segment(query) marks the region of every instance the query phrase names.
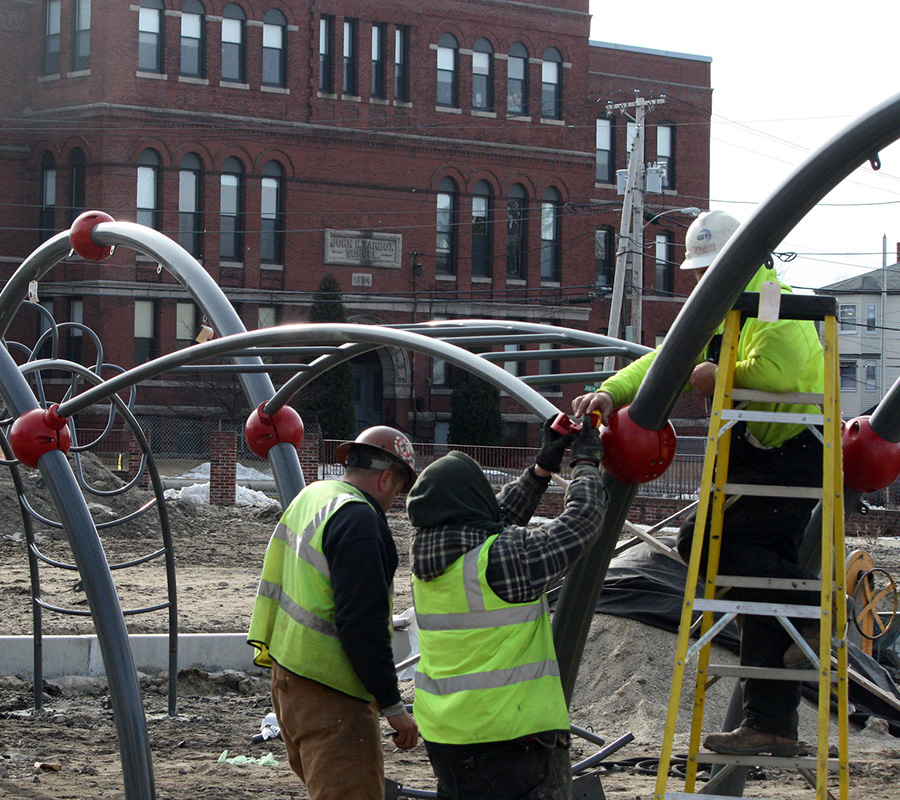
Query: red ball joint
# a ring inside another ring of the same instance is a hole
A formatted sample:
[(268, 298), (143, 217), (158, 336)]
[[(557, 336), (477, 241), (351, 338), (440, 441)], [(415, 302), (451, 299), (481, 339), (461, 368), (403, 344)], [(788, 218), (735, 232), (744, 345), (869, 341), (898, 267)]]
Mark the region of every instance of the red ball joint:
[(36, 468), (40, 457), (53, 450), (59, 450), (67, 455), (71, 442), (71, 436), (67, 424), (68, 420), (58, 415), (56, 411), (59, 405), (53, 405), (46, 410), (38, 408), (27, 412), (16, 419), (10, 430), (9, 443), (16, 458), (27, 467)]
[(842, 443), (844, 483), (848, 488), (865, 493), (881, 490), (893, 483), (900, 473), (900, 443), (888, 441), (877, 434), (871, 427), (867, 415), (849, 420), (842, 427)]
[(75, 252), (84, 259), (90, 261), (100, 261), (108, 257), (112, 253), (113, 247), (99, 245), (93, 240), (92, 233), (94, 227), (98, 224), (104, 222), (111, 222), (115, 221), (110, 215), (100, 211), (85, 211), (72, 222), (69, 234), (71, 245)]
[(265, 403), (261, 403), (249, 416), (245, 424), (245, 439), (252, 452), (261, 458), (266, 459), (269, 451), (274, 445), (287, 442), (299, 449), (303, 441), (304, 435), (304, 426), (298, 413), (292, 407), (284, 406), (271, 416), (263, 411)]
[(622, 482), (630, 484), (641, 484), (654, 480), (664, 473), (674, 459), (676, 448), (676, 435), (671, 421), (660, 431), (645, 429), (634, 422), (628, 412), (628, 405), (614, 411), (601, 429), (600, 437), (604, 450), (602, 465), (606, 471)]

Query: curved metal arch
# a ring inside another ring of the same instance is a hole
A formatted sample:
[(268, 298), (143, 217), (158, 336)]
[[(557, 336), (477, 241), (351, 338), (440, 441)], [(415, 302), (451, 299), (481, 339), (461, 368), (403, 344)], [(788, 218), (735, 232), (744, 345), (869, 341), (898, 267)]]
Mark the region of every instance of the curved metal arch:
[(540, 393), (524, 384), (501, 367), (487, 361), (455, 345), (413, 332), (374, 326), (345, 323), (319, 323), (286, 325), (235, 334), (185, 348), (129, 370), (60, 404), (56, 412), (61, 416), (69, 417), (96, 403), (106, 399), (131, 385), (154, 378), (175, 368), (216, 356), (224, 356), (236, 350), (257, 345), (292, 345), (305, 342), (347, 343), (362, 342), (370, 347), (395, 346), (437, 357), (474, 373), (516, 399), (543, 420), (557, 413), (558, 409)]
[[(434, 338), (483, 337), (528, 333), (551, 337), (559, 342), (603, 348), (597, 355), (617, 355), (633, 359), (651, 350), (641, 345), (622, 341), (604, 335), (546, 324), (515, 321), (500, 322), (481, 319), (445, 320), (404, 325), (389, 326), (389, 329), (403, 330)], [(266, 413), (273, 413), (288, 402), (291, 398), (322, 374), (342, 363), (371, 350), (378, 345), (354, 343), (343, 344), (338, 352), (328, 353), (314, 360), (306, 371), (296, 374), (282, 385), (265, 407)], [(566, 350), (559, 350), (553, 355), (564, 358)], [(484, 357), (493, 354), (479, 354), (479, 358), (490, 360)]]
[[(220, 288), (205, 269), (176, 242), (158, 231), (135, 223), (114, 221), (96, 224), (91, 231), (92, 240), (100, 246), (126, 246), (155, 260), (175, 277), (194, 300), (219, 334), (225, 336), (246, 331), (237, 313)], [(39, 279), (72, 251), (68, 230), (50, 238), (28, 256), (0, 292), (0, 339), (4, 336), (12, 318), (26, 297), (29, 282)], [(269, 461), (281, 503), (284, 508), (305, 485), (295, 448), (277, 445), (269, 451)], [(261, 403), (269, 400), (274, 392), (274, 385), (266, 372), (238, 372), (238, 378), (251, 407), (255, 408)], [(256, 356), (233, 356), (234, 364), (262, 365), (262, 360)]]

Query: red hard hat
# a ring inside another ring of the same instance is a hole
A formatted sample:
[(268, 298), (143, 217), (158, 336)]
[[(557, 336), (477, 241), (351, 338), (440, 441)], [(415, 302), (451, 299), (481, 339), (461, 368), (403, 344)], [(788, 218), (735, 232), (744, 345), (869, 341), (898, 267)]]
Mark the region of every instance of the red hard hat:
[(848, 488), (865, 493), (884, 489), (892, 483), (900, 473), (900, 443), (887, 441), (876, 433), (869, 424), (869, 417), (863, 416), (849, 420), (842, 427), (842, 447), (844, 483)]
[(414, 450), (411, 442), (407, 436), (397, 429), (387, 426), (375, 426), (362, 431), (355, 440), (344, 442), (337, 447), (336, 456), (338, 463), (346, 465), (349, 452), (356, 450), (373, 450), (387, 457), (387, 460), (401, 469), (406, 473), (408, 479), (401, 491), (407, 492), (412, 486), (416, 479)]
[(600, 431), (600, 438), (604, 448), (604, 455), (601, 462), (605, 470), (619, 480), (631, 484), (640, 484), (652, 481), (664, 473), (674, 458), (676, 447), (676, 436), (671, 421), (660, 431), (648, 430), (634, 423), (628, 412), (628, 406), (624, 406), (612, 412)]

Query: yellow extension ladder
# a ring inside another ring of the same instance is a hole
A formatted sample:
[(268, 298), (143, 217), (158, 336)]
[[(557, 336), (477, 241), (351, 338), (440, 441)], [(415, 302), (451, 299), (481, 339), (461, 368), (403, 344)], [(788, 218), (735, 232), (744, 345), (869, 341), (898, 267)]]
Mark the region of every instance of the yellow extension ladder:
[[(848, 697), (847, 602), (833, 602), (833, 593), (845, 599), (843, 494), (836, 308), (835, 298), (783, 295), (779, 317), (824, 321), (824, 394), (776, 394), (733, 388), (741, 313), (757, 316), (758, 295), (746, 293), (725, 320), (690, 560), (688, 569), (663, 743), (659, 763), (654, 800), (679, 800), (696, 794), (717, 799), (716, 788), (737, 767), (757, 766), (798, 769), (815, 791), (816, 800), (829, 800), (828, 770), (838, 771), (839, 800), (848, 800)], [(818, 682), (818, 736), (815, 756), (782, 757), (754, 755), (699, 754), (706, 690), (719, 677), (741, 677)], [(822, 498), (821, 580), (803, 581), (718, 575), (723, 513), (727, 498), (741, 495)], [(781, 487), (726, 483), (732, 425), (742, 420), (803, 423), (823, 429), (823, 487)], [(712, 638), (738, 614), (757, 614), (776, 617), (811, 660), (815, 668), (796, 670), (709, 664)], [(696, 659), (696, 676), (684, 791), (666, 789), (685, 670)], [(820, 591), (820, 607), (727, 600), (727, 586)], [(742, 410), (748, 401), (814, 404), (822, 408), (822, 415)], [(789, 619), (805, 618), (820, 620), (819, 653), (813, 654)], [(703, 598), (696, 597), (706, 519), (710, 520), (707, 567)], [(723, 765), (710, 783), (697, 792), (698, 755), (704, 763)], [(835, 695), (838, 719), (837, 758), (829, 758), (830, 709)], [(701, 611), (699, 637), (690, 645), (693, 613)], [(832, 634), (832, 615), (837, 623)]]

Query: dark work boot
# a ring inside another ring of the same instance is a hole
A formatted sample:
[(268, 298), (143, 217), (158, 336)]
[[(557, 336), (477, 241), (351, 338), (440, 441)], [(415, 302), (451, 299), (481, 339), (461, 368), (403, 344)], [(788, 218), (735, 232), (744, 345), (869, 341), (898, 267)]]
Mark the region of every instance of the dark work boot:
[(797, 740), (766, 732), (758, 731), (745, 725), (742, 725), (734, 731), (723, 733), (710, 734), (704, 741), (704, 747), (713, 752), (736, 755), (749, 755), (770, 754), (774, 756), (793, 756), (801, 753), (801, 746)]

